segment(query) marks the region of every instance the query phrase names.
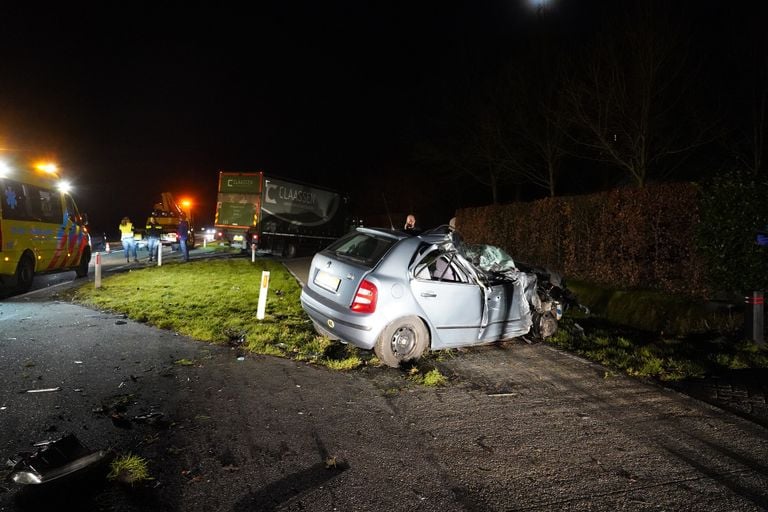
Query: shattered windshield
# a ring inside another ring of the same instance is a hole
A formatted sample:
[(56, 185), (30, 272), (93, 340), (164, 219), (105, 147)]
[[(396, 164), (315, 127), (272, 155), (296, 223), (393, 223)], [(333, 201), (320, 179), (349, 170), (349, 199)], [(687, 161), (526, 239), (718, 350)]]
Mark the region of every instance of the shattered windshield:
[(464, 244), (463, 248), (466, 258), (477, 268), (488, 273), (502, 273), (507, 271), (516, 269), (514, 261), (503, 249), (492, 245), (482, 244)]

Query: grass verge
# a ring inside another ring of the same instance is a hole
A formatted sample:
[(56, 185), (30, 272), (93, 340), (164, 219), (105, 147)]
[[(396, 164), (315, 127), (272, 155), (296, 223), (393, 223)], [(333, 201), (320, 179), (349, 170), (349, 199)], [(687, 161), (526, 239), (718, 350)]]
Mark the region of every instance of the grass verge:
[(731, 332), (743, 323), (743, 313), (736, 311), (724, 304), (717, 306), (713, 303), (693, 299), (689, 297), (671, 295), (651, 290), (618, 290), (606, 288), (590, 283), (569, 279), (569, 288), (577, 295), (579, 302), (589, 307), (592, 312), (613, 323), (650, 331), (685, 335), (715, 331)]
[(671, 337), (609, 325), (596, 318), (577, 319), (567, 317), (561, 321), (559, 331), (546, 342), (632, 376), (648, 377), (664, 381), (676, 381), (688, 378), (719, 374), (728, 370), (751, 368), (768, 368), (768, 350), (735, 335), (694, 335)]
[[(336, 370), (350, 370), (366, 364), (367, 360), (353, 347), (333, 343), (326, 338), (316, 334), (300, 305), (300, 286), (280, 263), (269, 260), (258, 260), (254, 263), (244, 258), (229, 258), (165, 264), (161, 267), (151, 267), (111, 276), (103, 281), (102, 287), (96, 290), (91, 283), (71, 292), (72, 300), (90, 307), (122, 313), (133, 320), (170, 330), (204, 341), (221, 344), (229, 344), (254, 353), (286, 357), (320, 364)], [(270, 271), (270, 280), (265, 319), (261, 321), (256, 319), (256, 314), (262, 271)], [(190, 364), (185, 361), (177, 361), (179, 365)]]

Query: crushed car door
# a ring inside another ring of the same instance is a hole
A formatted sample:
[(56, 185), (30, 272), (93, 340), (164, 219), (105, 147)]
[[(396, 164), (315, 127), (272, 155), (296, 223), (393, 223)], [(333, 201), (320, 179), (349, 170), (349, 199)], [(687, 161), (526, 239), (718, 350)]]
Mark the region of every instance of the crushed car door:
[(483, 288), (471, 279), (456, 257), (456, 251), (449, 251), (433, 246), (412, 268), (411, 288), (414, 297), (425, 313), (429, 322), (434, 328), (432, 343), (433, 348), (441, 348), (470, 345), (477, 342), (483, 320), (485, 297)]

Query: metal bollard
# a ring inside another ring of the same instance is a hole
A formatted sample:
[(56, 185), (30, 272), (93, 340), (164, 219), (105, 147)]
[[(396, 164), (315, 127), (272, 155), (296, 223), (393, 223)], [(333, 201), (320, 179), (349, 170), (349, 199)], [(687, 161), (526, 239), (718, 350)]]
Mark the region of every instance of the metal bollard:
[(751, 294), (745, 297), (745, 334), (747, 338), (752, 340), (759, 345), (765, 345), (764, 334), (764, 291), (753, 291)]

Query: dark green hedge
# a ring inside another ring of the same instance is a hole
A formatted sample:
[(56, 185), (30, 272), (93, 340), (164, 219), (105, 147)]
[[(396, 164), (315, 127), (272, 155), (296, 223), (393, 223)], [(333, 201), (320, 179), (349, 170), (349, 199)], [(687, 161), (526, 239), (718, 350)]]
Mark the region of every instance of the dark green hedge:
[[(468, 242), (498, 244), (520, 261), (542, 265), (557, 270), (570, 277), (618, 289), (637, 288), (650, 289), (702, 298), (711, 297), (713, 292), (741, 293), (756, 286), (764, 288), (766, 281), (765, 265), (768, 254), (755, 243), (757, 225), (765, 224), (765, 206), (761, 217), (756, 215), (762, 204), (759, 193), (747, 193), (748, 184), (734, 185), (735, 178), (724, 177), (703, 187), (690, 183), (667, 183), (638, 188), (625, 188), (592, 195), (544, 199), (533, 202), (460, 209), (457, 213), (457, 227)], [(768, 188), (763, 185), (762, 198)]]
[(707, 278), (711, 289), (719, 292), (734, 293), (768, 288), (768, 248), (756, 245), (757, 231), (766, 229), (768, 222), (768, 179), (746, 172), (732, 171), (703, 184), (701, 198), (701, 221), (698, 232), (697, 247), (707, 263)]

